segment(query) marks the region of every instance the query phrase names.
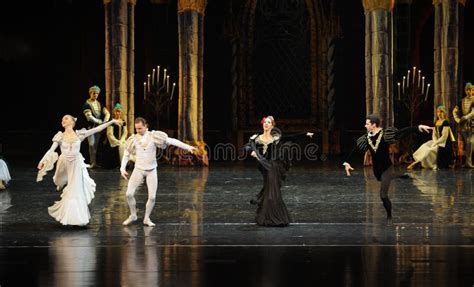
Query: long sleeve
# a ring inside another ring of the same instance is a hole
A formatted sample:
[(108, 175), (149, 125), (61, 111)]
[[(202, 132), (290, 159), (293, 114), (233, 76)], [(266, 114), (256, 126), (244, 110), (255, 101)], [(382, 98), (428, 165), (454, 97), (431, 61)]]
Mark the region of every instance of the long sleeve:
[(53, 142), (53, 143), (50, 148), (45, 154), (40, 161), (40, 163), (46, 161), (50, 154), (54, 153), (57, 148), (59, 145), (59, 143), (57, 142)]
[(86, 109), (84, 110), (84, 114), (86, 117), (87, 121), (97, 124), (102, 124), (102, 120), (98, 119), (92, 115), (94, 114), (92, 112), (90, 109)]
[(108, 126), (110, 127), (107, 127), (107, 136), (110, 146), (113, 147), (118, 146), (120, 144), (118, 139), (115, 136), (113, 131), (113, 127), (112, 126)]
[(82, 136), (84, 137), (82, 138), (86, 138), (91, 135), (101, 131), (103, 130), (112, 124), (113, 124), (113, 121), (109, 121), (109, 122), (104, 123), (98, 126), (85, 131)]
[(130, 157), (130, 153), (128, 149), (126, 149), (125, 148), (124, 153), (121, 163), (120, 171), (124, 171), (126, 170), (126, 166), (128, 162)]
[(474, 109), (471, 104), (471, 112), (463, 117), (467, 118), (465, 119), (472, 119), (474, 116)]
[(256, 146), (255, 139), (257, 137), (255, 134), (254, 136), (250, 138), (249, 142), (244, 146), (244, 148), (247, 152), (251, 152), (253, 151), (255, 152), (257, 161), (260, 162), (261, 166), (267, 170), (268, 170), (271, 168), (271, 164), (269, 160), (268, 160), (262, 155), (260, 153)]
[(301, 132), (303, 133), (299, 133), (287, 135), (282, 135), (280, 139), (280, 141), (284, 142), (287, 141), (294, 141), (298, 139), (306, 136), (307, 132)]
[(433, 143), (436, 145), (441, 146), (439, 147), (444, 147), (449, 136), (450, 131), (450, 127), (443, 127), (441, 134), (441, 136)]
[(108, 122), (110, 119), (110, 113), (106, 107), (104, 107), (102, 108), (102, 112), (104, 115), (104, 122)]
[(119, 140), (119, 141), (124, 142), (126, 141), (128, 135), (128, 131), (126, 127), (127, 126), (123, 126), (121, 127), (122, 131), (122, 134), (120, 139)]
[(452, 113), (453, 115), (453, 119), (454, 117), (455, 122), (459, 124), (461, 120), (461, 117), (459, 115), (459, 107), (457, 106), (455, 106)]
[(355, 151), (358, 149), (356, 144), (355, 146), (354, 144), (354, 146), (350, 152), (344, 157), (343, 164), (346, 163), (347, 163), (351, 160), (350, 159)]
[(169, 138), (169, 136), (166, 140), (166, 144), (175, 146), (182, 149), (189, 151), (192, 151), (193, 147), (174, 138)]
[[(450, 140), (451, 130), (450, 125), (448, 121), (444, 121), (442, 125), (441, 134), (435, 138), (435, 135), (433, 138), (433, 145), (436, 145), (441, 147), (445, 147), (447, 141)], [(433, 134), (438, 134), (435, 132), (433, 132)]]
[(367, 134), (363, 135), (358, 138), (357, 137), (356, 143), (349, 153), (344, 157), (344, 159), (343, 163), (348, 163), (353, 154), (357, 149), (363, 152), (364, 152), (368, 149), (367, 138)]
[(412, 126), (414, 127), (409, 127), (403, 128), (399, 130), (396, 130), (395, 133), (394, 139), (397, 140), (399, 140), (411, 134), (412, 133), (416, 132), (420, 132), (418, 126)]
[(42, 164), (42, 168), (38, 171), (36, 181), (38, 182), (42, 181), (44, 176), (46, 175), (48, 171), (52, 170), (54, 167), (54, 165), (58, 159), (58, 155), (55, 151), (59, 144), (59, 142), (55, 139), (57, 138), (59, 133), (58, 133), (53, 140), (55, 140), (50, 148), (45, 154), (41, 160), (40, 159), (40, 164)]

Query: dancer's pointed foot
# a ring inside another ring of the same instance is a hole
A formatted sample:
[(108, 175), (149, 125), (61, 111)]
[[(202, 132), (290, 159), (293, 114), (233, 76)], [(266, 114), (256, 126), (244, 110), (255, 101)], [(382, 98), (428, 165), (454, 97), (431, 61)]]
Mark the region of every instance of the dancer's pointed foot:
[(137, 220), (137, 216), (135, 215), (130, 215), (122, 224), (126, 226)]
[(408, 166), (407, 165), (407, 170), (414, 170), (414, 168), (418, 162), (413, 162), (413, 163)]
[(388, 217), (387, 220), (387, 226), (393, 226), (393, 222), (392, 217)]
[(144, 224), (151, 227), (155, 226), (155, 224), (149, 219), (151, 218), (145, 218), (143, 221)]

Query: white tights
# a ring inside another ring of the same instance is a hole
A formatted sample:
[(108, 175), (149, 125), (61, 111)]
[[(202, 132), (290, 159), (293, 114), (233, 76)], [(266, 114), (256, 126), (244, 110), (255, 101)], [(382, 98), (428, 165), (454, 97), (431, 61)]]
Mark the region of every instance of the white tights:
[(136, 217), (137, 213), (136, 206), (136, 201), (134, 195), (138, 186), (142, 183), (144, 178), (146, 179), (146, 183), (148, 188), (148, 199), (146, 205), (146, 209), (144, 219), (148, 219), (154, 207), (155, 203), (156, 191), (157, 193), (158, 180), (156, 168), (149, 170), (143, 170), (136, 168), (133, 171), (129, 181), (127, 190), (126, 195), (131, 215)]

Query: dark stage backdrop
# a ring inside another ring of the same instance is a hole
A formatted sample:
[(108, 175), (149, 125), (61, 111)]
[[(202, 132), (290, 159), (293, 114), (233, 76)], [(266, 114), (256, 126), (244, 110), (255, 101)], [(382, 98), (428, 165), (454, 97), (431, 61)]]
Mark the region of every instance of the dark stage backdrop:
[[(88, 87), (94, 83), (104, 89), (104, 13), (103, 0), (47, 0), (41, 1), (5, 1), (0, 12), (0, 79), (1, 83), (0, 130), (0, 140), (5, 156), (14, 150), (37, 156), (46, 150), (52, 136), (60, 127), (61, 116), (67, 112), (80, 118), (79, 127), (86, 125), (80, 107), (88, 97)], [(230, 141), (231, 113), (231, 48), (225, 27), (230, 3), (241, 0), (209, 0), (205, 15), (204, 86), (204, 127), (208, 134), (206, 142)], [(151, 4), (149, 0), (137, 0), (135, 26), (135, 52), (136, 76), (135, 81), (136, 115), (144, 115), (143, 100), (143, 80), (155, 65), (166, 66), (175, 80), (178, 75), (178, 49), (176, 0), (171, 0), (164, 4)], [(364, 15), (361, 1), (339, 1), (342, 33), (342, 65), (340, 90), (336, 105), (341, 129), (346, 130), (362, 129), (365, 114), (364, 67)], [(474, 27), (474, 2), (467, 1), (465, 12), (464, 79), (474, 81), (474, 41), (470, 27)], [(413, 51), (424, 66), (432, 65), (432, 40), (432, 21), (429, 17), (421, 33), (419, 51)], [(171, 110), (171, 122), (165, 122), (163, 128), (176, 129), (177, 107), (175, 102)], [(420, 5), (432, 10), (431, 1), (423, 0)], [(105, 93), (99, 98), (104, 101)]]

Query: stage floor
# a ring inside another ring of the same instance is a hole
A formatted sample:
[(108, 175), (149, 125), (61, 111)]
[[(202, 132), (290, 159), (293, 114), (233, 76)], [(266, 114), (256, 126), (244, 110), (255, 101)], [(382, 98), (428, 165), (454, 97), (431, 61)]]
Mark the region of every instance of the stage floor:
[(393, 203), (394, 226), (385, 226), (385, 213), (378, 194), (379, 184), (372, 175), (371, 169), (358, 166), (351, 177), (346, 177), (342, 167), (335, 164), (295, 164), (282, 189), (293, 223), (287, 228), (268, 228), (255, 226), (253, 222), (255, 207), (248, 202), (260, 189), (263, 180), (253, 164), (214, 163), (207, 169), (160, 166), (156, 205), (151, 217), (157, 227), (145, 227), (141, 222), (147, 197), (145, 186), (139, 189), (136, 196), (139, 213), (139, 223), (126, 227), (120, 224), (129, 216), (125, 198), (126, 183), (117, 170), (91, 170), (90, 174), (97, 184), (96, 196), (90, 205), (91, 223), (85, 228), (62, 226), (47, 214), (47, 209), (60, 195), (55, 189), (50, 172), (42, 183), (35, 183), (36, 171), (32, 168), (12, 168), (13, 179), (8, 189), (0, 192), (0, 286), (282, 286), (474, 286), (474, 209), (473, 170), (463, 169), (434, 171), (430, 170), (417, 170), (411, 173), (414, 179), (396, 179), (389, 192)]

